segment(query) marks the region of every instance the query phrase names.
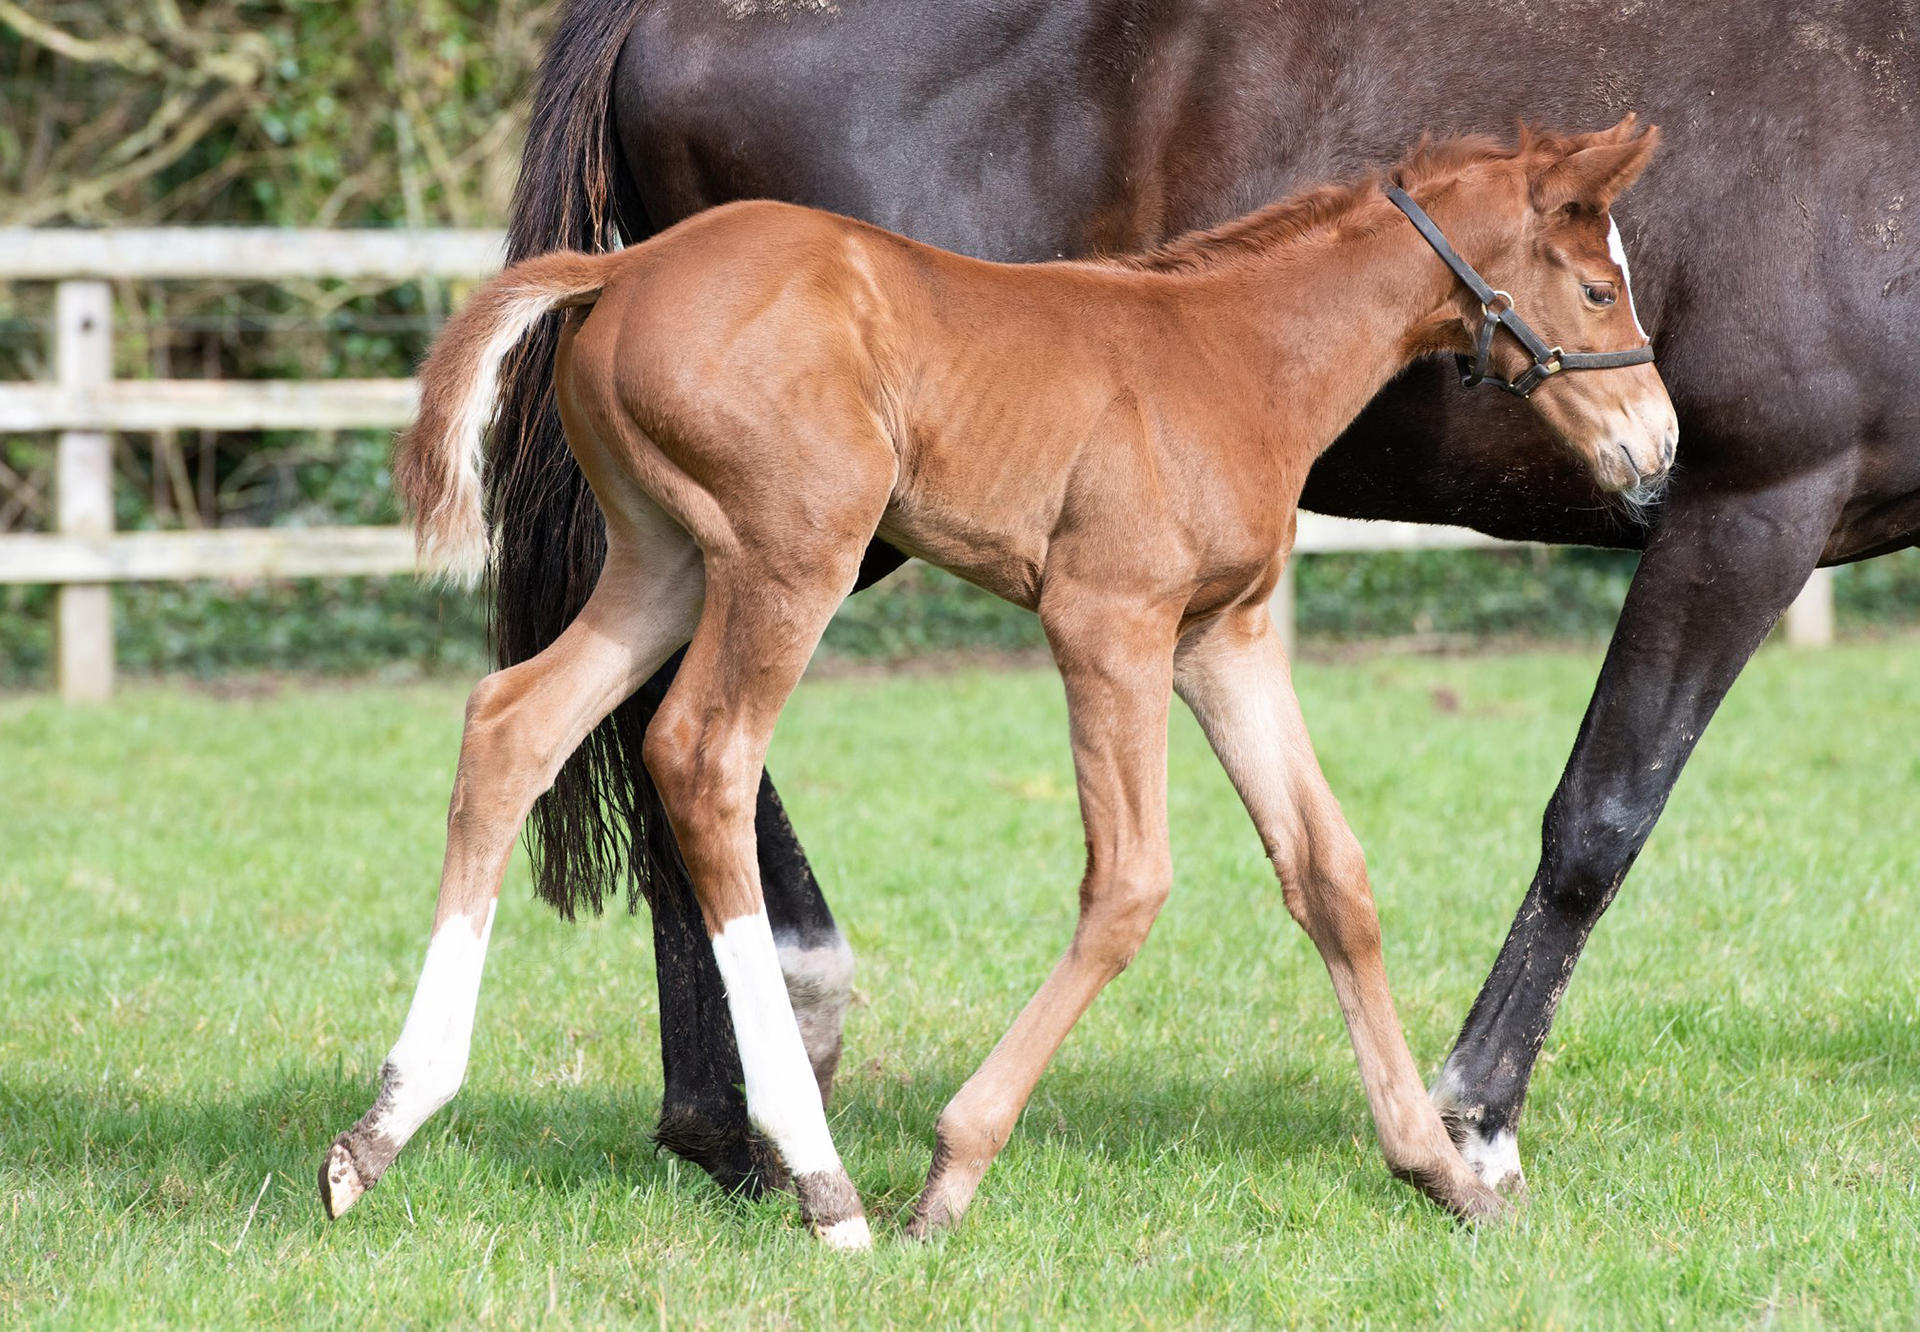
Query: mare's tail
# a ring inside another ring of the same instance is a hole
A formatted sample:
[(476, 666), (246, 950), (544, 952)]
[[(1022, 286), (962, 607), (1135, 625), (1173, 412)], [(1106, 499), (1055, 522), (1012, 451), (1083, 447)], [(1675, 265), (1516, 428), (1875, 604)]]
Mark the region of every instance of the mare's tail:
[(482, 286), (444, 327), (419, 370), (421, 401), (415, 421), (398, 439), (393, 458), (393, 482), (414, 527), (421, 566), (471, 586), (485, 572), (490, 541), (482, 500), (483, 435), (495, 409), (501, 364), (536, 323), (559, 307), (588, 303), (599, 294), (621, 253), (593, 255), (562, 251), (517, 263)]
[[(597, 581), (605, 553), (604, 519), (564, 440), (552, 391), (552, 371), (562, 317), (539, 318), (503, 366), (492, 460), (484, 475), (486, 511), (494, 527), (492, 635), (497, 663), (509, 667), (542, 651), (573, 620)], [(508, 230), (509, 262), (559, 250), (601, 252), (643, 239), (653, 231), (617, 143), (611, 110), (616, 60), (638, 17), (653, 0), (568, 0), (540, 65)], [(658, 883), (672, 884), (690, 902), (668, 820), (641, 761), (641, 743), (666, 686), (655, 678), (615, 710), (562, 765), (551, 788), (536, 801), (527, 826), (536, 892), (566, 917), (600, 910), (608, 896), (633, 906)]]

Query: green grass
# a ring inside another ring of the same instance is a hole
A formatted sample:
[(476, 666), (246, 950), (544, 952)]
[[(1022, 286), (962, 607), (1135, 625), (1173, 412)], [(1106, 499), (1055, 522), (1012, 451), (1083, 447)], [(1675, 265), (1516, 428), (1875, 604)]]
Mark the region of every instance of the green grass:
[[(831, 1255), (807, 1241), (789, 1204), (732, 1201), (646, 1143), (659, 1086), (648, 931), (625, 917), (569, 928), (532, 903), (518, 864), (495, 932), (469, 1086), (341, 1223), (321, 1220), (312, 1177), (325, 1142), (361, 1112), (404, 1011), (424, 945), (463, 691), (454, 685), (303, 689), (243, 700), (150, 688), (93, 712), (20, 697), (0, 702), (0, 1324), (48, 1325), (967, 1325), (1913, 1326), (1920, 1303), (1920, 836), (1920, 659), (1911, 643), (1761, 656), (1708, 736), (1614, 913), (1599, 931), (1546, 1049), (1522, 1139), (1534, 1198), (1515, 1224), (1459, 1228), (1384, 1173), (1324, 971), (1281, 907), (1243, 813), (1184, 711), (1172, 726), (1176, 894), (1146, 949), (1069, 1040), (959, 1233), (926, 1248), (899, 1241), (895, 1221), (921, 1181), (936, 1112), (1042, 977), (1069, 932), (1080, 845), (1058, 683), (1041, 673), (808, 683), (789, 712), (772, 765), (862, 965), (833, 1126), (880, 1233), (871, 1256)], [(1370, 855), (1400, 1010), (1424, 1068), (1442, 1057), (1534, 866), (1539, 814), (1569, 745), (1597, 663), (1583, 654), (1308, 667), (1299, 682), (1326, 769)]]

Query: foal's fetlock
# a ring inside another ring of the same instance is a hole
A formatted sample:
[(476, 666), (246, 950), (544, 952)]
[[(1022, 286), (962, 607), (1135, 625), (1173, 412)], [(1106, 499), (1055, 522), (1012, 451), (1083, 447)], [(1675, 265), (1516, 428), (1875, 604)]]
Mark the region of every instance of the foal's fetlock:
[(968, 1209), (994, 1153), (977, 1135), (943, 1121), (936, 1131), (936, 1145), (925, 1186), (912, 1211), (905, 1231), (909, 1238), (926, 1240), (955, 1226)]
[(1435, 1203), (1456, 1217), (1470, 1222), (1488, 1218), (1502, 1218), (1514, 1212), (1513, 1203), (1482, 1182), (1449, 1147), (1446, 1156), (1431, 1158), (1419, 1164), (1397, 1165), (1389, 1161), (1390, 1172), (1397, 1178), (1412, 1185)]
[(862, 1250), (872, 1247), (870, 1230), (857, 1192), (843, 1168), (802, 1174), (792, 1177), (803, 1219), (814, 1234), (831, 1248)]

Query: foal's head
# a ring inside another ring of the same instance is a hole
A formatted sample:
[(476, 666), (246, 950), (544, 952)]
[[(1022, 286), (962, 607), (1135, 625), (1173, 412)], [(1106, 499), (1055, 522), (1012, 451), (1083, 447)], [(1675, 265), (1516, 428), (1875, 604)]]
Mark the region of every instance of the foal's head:
[[(1416, 154), (1395, 173), (1396, 182), (1431, 210), (1457, 248), (1551, 349), (1569, 354), (1626, 351), (1648, 343), (1633, 306), (1627, 259), (1609, 207), (1645, 168), (1658, 140), (1657, 128), (1639, 129), (1631, 115), (1612, 129), (1574, 136), (1530, 134), (1523, 130), (1518, 150), (1496, 151), (1461, 140)], [(1652, 363), (1579, 371), (1548, 354), (1527, 401), (1584, 458), (1606, 488), (1643, 497), (1658, 486), (1671, 465), (1678, 436), (1677, 419), (1661, 378)], [(1489, 315), (1479, 298), (1460, 284), (1441, 318), (1436, 343), (1463, 353), (1472, 352)], [(1492, 338), (1487, 375), (1524, 384), (1537, 359), (1503, 328)]]

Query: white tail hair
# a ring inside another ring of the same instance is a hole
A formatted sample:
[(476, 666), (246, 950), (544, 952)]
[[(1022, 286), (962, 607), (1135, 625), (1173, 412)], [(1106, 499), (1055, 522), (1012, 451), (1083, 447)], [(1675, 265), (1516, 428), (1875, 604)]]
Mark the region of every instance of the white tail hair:
[(420, 368), (420, 405), (415, 421), (396, 441), (393, 470), (395, 487), (414, 526), (420, 567), (471, 587), (485, 573), (491, 542), (483, 506), (481, 481), (485, 434), (496, 406), (501, 363), (540, 318), (563, 306), (588, 302), (602, 290), (622, 252), (598, 255), (561, 251), (518, 263), (482, 286), (445, 326)]

